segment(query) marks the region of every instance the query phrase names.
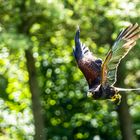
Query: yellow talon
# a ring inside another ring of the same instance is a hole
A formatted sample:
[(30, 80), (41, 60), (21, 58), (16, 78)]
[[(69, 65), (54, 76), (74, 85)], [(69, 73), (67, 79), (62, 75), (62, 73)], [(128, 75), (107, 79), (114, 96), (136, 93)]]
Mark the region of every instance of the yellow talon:
[(117, 93), (117, 94), (114, 95), (111, 99), (111, 101), (115, 102), (115, 104), (119, 105), (121, 101), (121, 95)]

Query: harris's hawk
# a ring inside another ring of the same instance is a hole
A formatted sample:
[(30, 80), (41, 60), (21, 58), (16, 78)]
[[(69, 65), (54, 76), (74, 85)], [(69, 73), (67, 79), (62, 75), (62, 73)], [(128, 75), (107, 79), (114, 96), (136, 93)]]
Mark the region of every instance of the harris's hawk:
[(136, 23), (137, 24), (132, 24), (125, 29), (122, 30), (119, 34), (114, 43), (112, 47), (109, 51), (104, 61), (98, 58), (98, 59), (94, 56), (87, 46), (84, 45), (80, 40), (80, 32), (79, 28), (77, 29), (75, 37), (75, 47), (73, 50), (74, 56), (78, 65), (78, 66), (84, 75), (88, 83), (89, 87), (88, 96), (92, 97), (95, 99), (110, 99), (118, 103), (120, 102), (121, 98), (120, 94), (117, 92), (122, 91), (133, 91), (140, 90), (140, 88), (134, 89), (126, 89), (122, 88), (114, 87), (114, 85), (117, 79), (116, 75), (118, 66), (122, 58), (124, 58), (131, 49), (136, 45), (136, 41), (140, 38), (140, 26)]

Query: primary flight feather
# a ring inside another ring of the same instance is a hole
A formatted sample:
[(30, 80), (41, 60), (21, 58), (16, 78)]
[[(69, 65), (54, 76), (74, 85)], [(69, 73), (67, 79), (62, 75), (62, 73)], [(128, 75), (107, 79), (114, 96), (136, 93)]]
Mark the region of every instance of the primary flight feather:
[(136, 39), (137, 41), (140, 37), (140, 28), (138, 24), (137, 23), (133, 25), (132, 24), (125, 29), (122, 30), (119, 34), (112, 47), (109, 51), (104, 61), (102, 63), (102, 60), (95, 57), (89, 49), (88, 47), (81, 43), (80, 38), (80, 32), (79, 28), (77, 29), (75, 37), (75, 47), (73, 50), (74, 55), (77, 62), (78, 66), (84, 75), (87, 81), (89, 86), (89, 90), (88, 95), (92, 96), (95, 99), (111, 99), (114, 101), (120, 102), (121, 97), (118, 93), (119, 91), (123, 91), (140, 90), (140, 89), (126, 89), (118, 88), (113, 86), (117, 80), (116, 75), (117, 69), (120, 62), (122, 58), (124, 58), (127, 54), (132, 48), (132, 47), (136, 45)]

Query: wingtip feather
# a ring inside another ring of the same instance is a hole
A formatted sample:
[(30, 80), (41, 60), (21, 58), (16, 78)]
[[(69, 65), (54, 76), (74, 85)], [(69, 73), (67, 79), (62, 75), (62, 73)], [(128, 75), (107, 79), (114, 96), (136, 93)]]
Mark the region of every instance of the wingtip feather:
[(80, 38), (80, 28), (78, 24), (75, 37), (75, 43), (78, 43)]
[(81, 26), (77, 25), (77, 31), (80, 32), (80, 27)]

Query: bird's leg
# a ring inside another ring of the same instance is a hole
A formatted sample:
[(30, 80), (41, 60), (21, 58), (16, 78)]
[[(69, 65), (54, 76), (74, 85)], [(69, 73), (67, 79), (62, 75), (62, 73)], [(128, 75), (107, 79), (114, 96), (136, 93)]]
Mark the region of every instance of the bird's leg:
[(120, 104), (121, 100), (121, 95), (118, 93), (116, 93), (113, 97), (112, 95), (111, 101), (118, 105)]
[(105, 97), (105, 99), (109, 99), (113, 102), (118, 105), (121, 101), (121, 96), (115, 88), (116, 87), (111, 86), (106, 84), (106, 86), (102, 86), (102, 89), (103, 95), (101, 95)]
[(118, 92), (118, 90), (116, 90), (116, 88), (112, 86), (109, 86), (108, 89), (109, 99), (116, 104), (119, 105), (121, 101), (121, 96)]

